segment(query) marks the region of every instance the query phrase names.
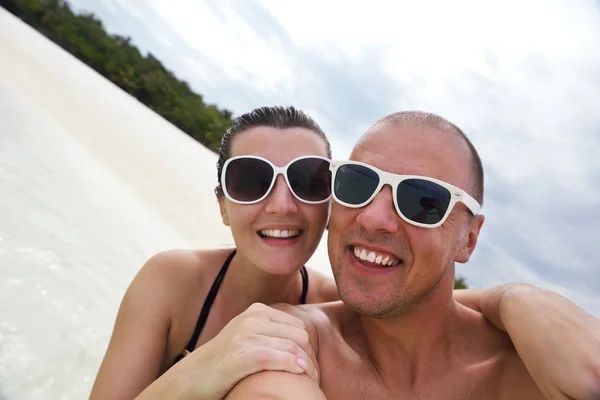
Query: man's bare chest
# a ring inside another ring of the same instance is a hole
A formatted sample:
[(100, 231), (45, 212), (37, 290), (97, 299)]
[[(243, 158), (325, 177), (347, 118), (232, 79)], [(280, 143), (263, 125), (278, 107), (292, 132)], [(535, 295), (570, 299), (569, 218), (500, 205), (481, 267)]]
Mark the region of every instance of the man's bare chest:
[(368, 360), (351, 353), (328, 353), (320, 355), (319, 363), (321, 371), (321, 387), (328, 400), (368, 400), (372, 399), (385, 400), (390, 399), (423, 400), (428, 399), (437, 400), (494, 399), (498, 398), (499, 381), (490, 367), (477, 367), (446, 369), (426, 377), (422, 377), (416, 382), (412, 381), (407, 368), (400, 362), (394, 366), (396, 371), (378, 371)]

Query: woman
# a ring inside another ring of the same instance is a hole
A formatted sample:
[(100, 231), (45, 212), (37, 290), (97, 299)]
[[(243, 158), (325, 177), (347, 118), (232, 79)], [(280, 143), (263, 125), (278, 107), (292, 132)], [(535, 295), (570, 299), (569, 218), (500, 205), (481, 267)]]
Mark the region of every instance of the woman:
[[(265, 368), (285, 369), (294, 372), (312, 371), (306, 333), (295, 318), (274, 310), (267, 315), (252, 308), (242, 314), (252, 304), (324, 302), (338, 299), (337, 290), (333, 281), (316, 271), (303, 267), (320, 243), (328, 217), (330, 190), (329, 159), (331, 155), (330, 144), (318, 124), (304, 113), (293, 108), (274, 107), (257, 109), (236, 119), (223, 138), (217, 166), (219, 184), (216, 191), (223, 222), (231, 228), (236, 248), (232, 250), (179, 250), (163, 252), (149, 259), (131, 283), (120, 306), (111, 340), (91, 394), (92, 399), (132, 399), (160, 377), (148, 391), (155, 389), (165, 397), (174, 398), (182, 376), (193, 370), (198, 398), (221, 398), (239, 379)], [(235, 335), (244, 324), (263, 330), (255, 332), (251, 344), (236, 340)], [(234, 342), (240, 347), (241, 356), (224, 343)], [(288, 166), (281, 175), (274, 175), (275, 166)], [(227, 354), (237, 354), (228, 364)], [(255, 350), (248, 353), (246, 345)], [(215, 368), (217, 360), (222, 369)]]
[[(287, 303), (291, 304), (314, 303), (339, 300), (334, 280), (304, 266), (319, 244), (327, 222), (330, 192), (329, 159), (331, 155), (330, 146), (321, 128), (307, 115), (293, 108), (265, 107), (240, 116), (223, 137), (217, 167), (219, 183), (216, 192), (224, 224), (231, 228), (236, 247), (232, 250), (180, 250), (161, 253), (147, 261), (129, 287), (120, 306), (111, 340), (92, 391), (91, 399), (122, 399), (143, 398), (221, 399), (241, 379), (260, 370), (283, 370), (294, 373), (304, 373), (318, 380), (310, 358), (312, 350), (301, 320), (261, 304)], [(500, 315), (493, 310), (487, 318), (498, 320)]]

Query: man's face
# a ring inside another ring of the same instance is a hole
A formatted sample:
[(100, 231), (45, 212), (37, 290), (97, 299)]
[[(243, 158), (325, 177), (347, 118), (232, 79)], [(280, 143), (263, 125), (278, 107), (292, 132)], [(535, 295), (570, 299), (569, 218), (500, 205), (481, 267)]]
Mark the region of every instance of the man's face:
[[(442, 226), (432, 229), (414, 226), (402, 220), (395, 210), (391, 187), (385, 186), (370, 203), (363, 208), (351, 209), (334, 202), (329, 226), (328, 247), (334, 276), (343, 302), (359, 313), (375, 317), (391, 317), (403, 315), (436, 291), (444, 290), (451, 294), (454, 277), (454, 261), (466, 262), (474, 249), (483, 219), (481, 215), (474, 218), (462, 203), (457, 204)], [(445, 132), (420, 124), (406, 122), (401, 125), (381, 124), (373, 128), (359, 141), (351, 156), (352, 160), (364, 162), (388, 172), (406, 175), (421, 175), (439, 179), (471, 192), (471, 157), (467, 144), (451, 132)], [(375, 262), (362, 260), (354, 254), (359, 254), (364, 250)], [(391, 266), (383, 267), (381, 262), (386, 260)]]

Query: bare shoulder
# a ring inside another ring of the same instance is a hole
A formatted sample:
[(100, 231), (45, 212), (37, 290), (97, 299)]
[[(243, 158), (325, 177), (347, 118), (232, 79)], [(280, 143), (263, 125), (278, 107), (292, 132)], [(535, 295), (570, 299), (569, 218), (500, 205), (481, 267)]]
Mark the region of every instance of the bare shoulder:
[(130, 284), (120, 304), (110, 341), (92, 390), (90, 399), (111, 398), (134, 398), (167, 369), (175, 353), (183, 348), (186, 339), (184, 331), (180, 329), (181, 334), (174, 333), (177, 322), (187, 315), (190, 320), (190, 331), (193, 325), (192, 307), (181, 307), (187, 299), (183, 297), (193, 295), (193, 289), (199, 287), (213, 268), (211, 262), (220, 256), (219, 251), (170, 250), (156, 254), (148, 259), (140, 269)]
[(190, 268), (179, 268), (184, 264), (191, 265), (191, 251), (183, 250), (168, 250), (156, 254), (151, 257), (144, 263), (131, 282), (125, 294), (123, 301), (124, 303), (131, 302), (146, 304), (150, 304), (155, 308), (157, 304), (161, 304), (161, 309), (165, 309), (167, 304), (174, 293), (172, 282), (181, 281), (182, 271)]
[(457, 356), (466, 368), (465, 375), (471, 374), (471, 382), (481, 382), (483, 388), (496, 394), (498, 399), (516, 400), (521, 399), (545, 399), (534, 382), (517, 352), (509, 336), (494, 326), (479, 312), (461, 305), (459, 309), (457, 330), (454, 332)]
[(340, 321), (347, 312), (347, 308), (343, 304), (341, 300), (323, 303), (299, 305), (292, 305), (283, 303), (274, 305), (271, 307), (283, 311), (295, 316), (303, 321), (310, 326), (317, 327), (323, 326), (328, 327), (332, 325), (339, 325)]
[(170, 329), (169, 328), (170, 345), (180, 346), (179, 336), (184, 335), (191, 329), (202, 302), (225, 260), (231, 253), (232, 249), (214, 249), (206, 250), (184, 249), (175, 249), (158, 253), (148, 259), (142, 267), (132, 282), (126, 296), (142, 301), (149, 307), (161, 311), (168, 316)]
[(542, 394), (517, 352), (515, 348), (507, 350), (502, 367), (501, 375), (500, 394), (499, 399), (516, 400), (520, 399), (527, 400), (546, 399), (547, 397)]
[(222, 250), (218, 249), (203, 250), (189, 249), (174, 249), (160, 252), (149, 258), (142, 267), (142, 270), (149, 270), (153, 273), (174, 273), (179, 276), (189, 277), (189, 274), (201, 274), (204, 266), (212, 264), (216, 260), (227, 256), (233, 250), (229, 249)]
[(171, 360), (183, 349), (190, 338), (204, 300), (223, 263), (231, 253), (232, 249), (212, 249), (206, 250), (184, 249), (175, 249), (161, 252), (153, 256), (145, 263), (132, 283), (127, 295), (135, 299), (136, 304), (142, 303), (148, 312), (164, 315), (168, 325), (167, 346), (165, 351), (166, 361)]
[(197, 291), (202, 283), (211, 272), (212, 266), (211, 262), (213, 258), (217, 258), (219, 251), (215, 250), (202, 251), (181, 249), (164, 251), (152, 256), (144, 263), (128, 287), (121, 304), (120, 310), (133, 312), (140, 316), (151, 315), (155, 318), (159, 317), (164, 320), (165, 328), (169, 331), (180, 312), (182, 304)]
[(154, 292), (155, 297), (157, 294), (181, 296), (186, 294), (189, 290), (193, 290), (210, 276), (215, 275), (215, 271), (222, 263), (224, 259), (232, 250), (206, 250), (176, 249), (161, 252), (154, 255), (146, 261), (132, 282), (132, 286), (150, 287), (159, 292)]
[(335, 281), (332, 277), (325, 274), (313, 268), (307, 268), (309, 276), (309, 290), (307, 298), (307, 303), (311, 304), (328, 302), (340, 300), (339, 295)]
[(288, 313), (303, 321), (317, 353), (319, 353), (319, 348), (320, 338), (326, 337), (339, 336), (341, 333), (342, 327), (347, 325), (356, 316), (340, 301), (323, 303), (299, 305), (294, 306), (287, 304), (277, 304), (272, 307)]

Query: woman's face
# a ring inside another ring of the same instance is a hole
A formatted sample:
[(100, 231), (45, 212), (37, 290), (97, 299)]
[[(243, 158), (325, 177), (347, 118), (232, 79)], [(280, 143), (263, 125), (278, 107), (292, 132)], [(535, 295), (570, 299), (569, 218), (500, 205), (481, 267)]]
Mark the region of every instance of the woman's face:
[[(319, 204), (309, 204), (299, 201), (290, 191), (282, 175), (278, 175), (275, 184), (266, 198), (256, 204), (239, 204), (231, 201), (224, 196), (218, 198), (223, 222), (230, 227), (239, 254), (246, 258), (251, 263), (269, 273), (276, 274), (286, 274), (293, 273), (306, 263), (318, 246), (324, 231), (328, 216), (329, 201)], [(255, 127), (236, 135), (232, 140), (231, 157), (246, 155), (259, 156), (265, 158), (278, 167), (283, 167), (295, 158), (303, 156), (315, 156), (328, 157), (326, 144), (322, 137), (310, 130), (303, 128), (280, 129), (271, 127)]]

